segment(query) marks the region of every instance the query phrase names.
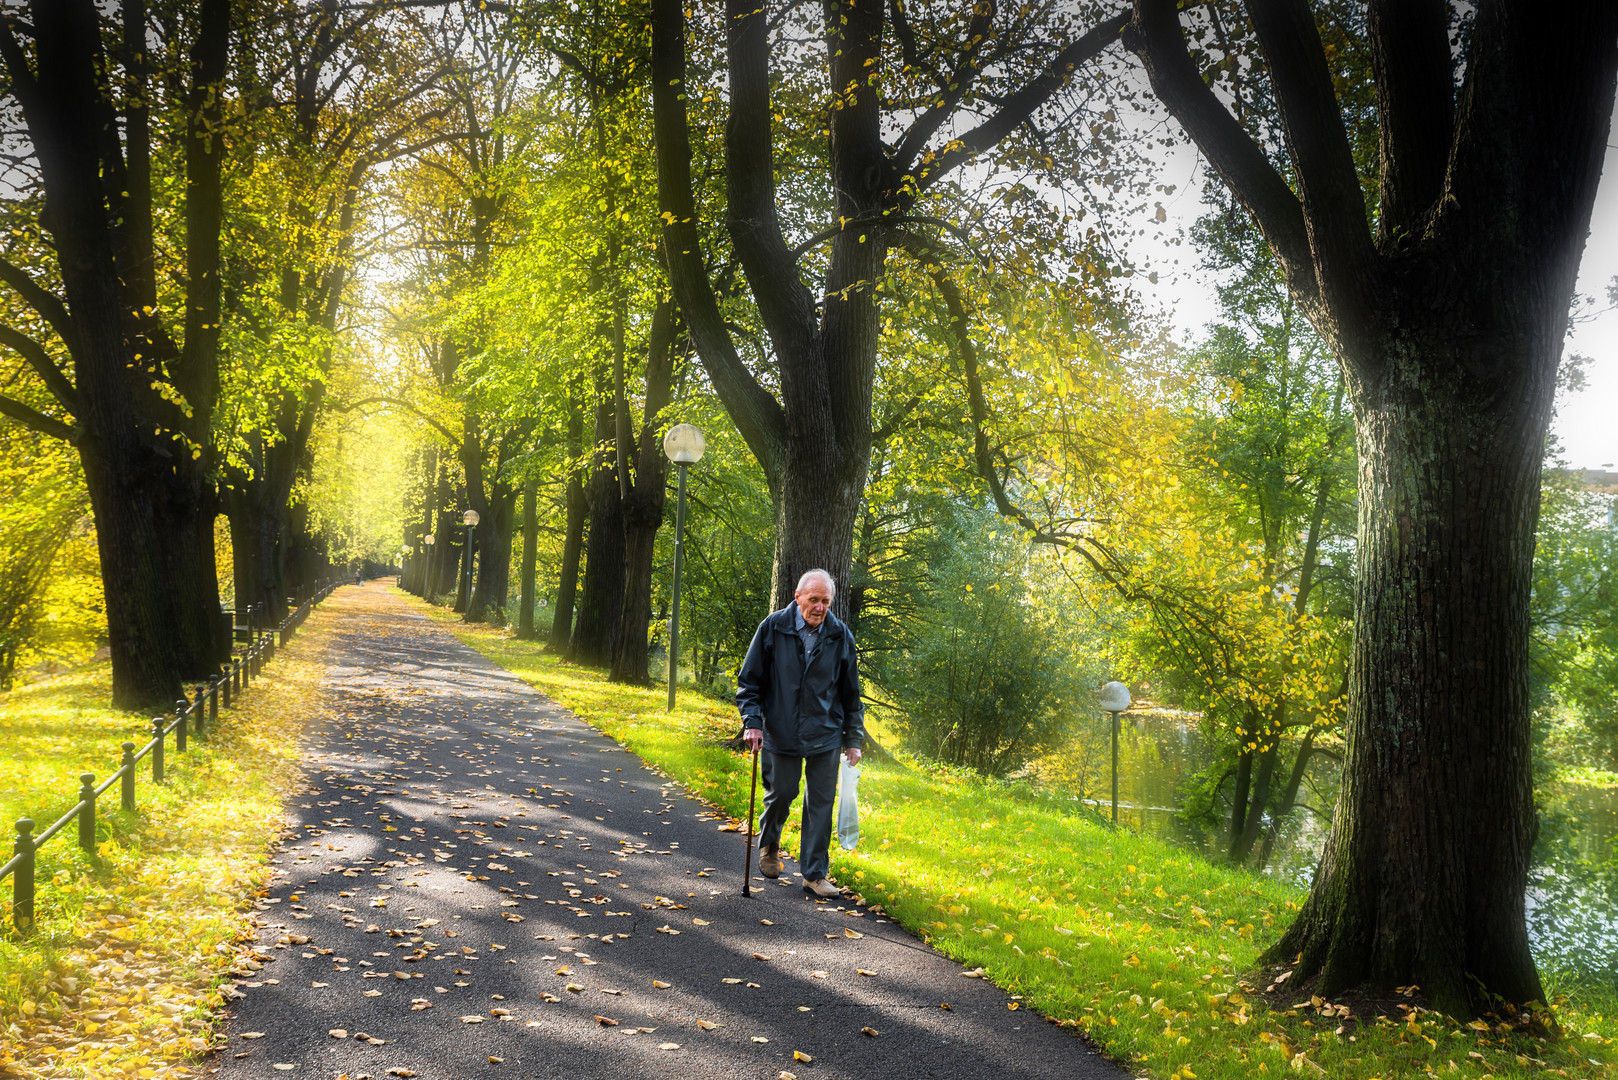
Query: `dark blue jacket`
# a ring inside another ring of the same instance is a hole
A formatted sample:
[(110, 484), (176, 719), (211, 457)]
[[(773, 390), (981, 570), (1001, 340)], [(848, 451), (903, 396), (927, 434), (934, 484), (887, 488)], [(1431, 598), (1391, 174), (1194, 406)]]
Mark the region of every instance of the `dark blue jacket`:
[(797, 604), (793, 602), (763, 620), (755, 633), (738, 676), (736, 699), (746, 728), (763, 728), (765, 748), (784, 755), (807, 756), (850, 747), (863, 748), (865, 737), (855, 641), (852, 632), (828, 611), (814, 653), (806, 657), (803, 642), (796, 630)]

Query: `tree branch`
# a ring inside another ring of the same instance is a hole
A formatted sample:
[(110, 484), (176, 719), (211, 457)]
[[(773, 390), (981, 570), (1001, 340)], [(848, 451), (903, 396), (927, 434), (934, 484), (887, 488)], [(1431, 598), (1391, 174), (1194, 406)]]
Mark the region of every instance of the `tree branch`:
[(1424, 232), (1424, 222), (1441, 197), (1454, 134), (1453, 69), (1447, 29), (1448, 6), (1445, 0), (1370, 0), (1368, 7), (1369, 37), (1380, 119), (1379, 241), (1385, 245)]
[(1154, 92), (1181, 124), (1235, 196), (1251, 214), (1274, 253), (1292, 292), (1310, 311), (1318, 311), (1319, 292), (1302, 205), (1257, 144), (1205, 84), (1188, 52), (1174, 0), (1136, 0), (1134, 17), (1122, 36), (1125, 46), (1141, 58)]
[(328, 407), (339, 412), (347, 412), (373, 404), (383, 404), (408, 411), (435, 429), (449, 441), (453, 447), (459, 449), (465, 440), (462, 435), (456, 434), (434, 418), (420, 409), (411, 402), (385, 395), (377, 395), (346, 403), (331, 401)]
[(720, 398), (761, 467), (772, 490), (778, 487), (784, 466), (786, 422), (780, 403), (755, 379), (742, 360), (727, 329), (702, 257), (691, 174), (692, 156), (686, 106), (685, 21), (680, 0), (652, 0), (652, 68), (654, 129), (659, 205), (663, 222), (663, 254), (671, 285), (689, 333)]
[(76, 440), (74, 429), (65, 423), (42, 413), (21, 402), (6, 396), (0, 396), (0, 414), (8, 417), (39, 433), (73, 444)]
[(1008, 96), (995, 114), (951, 143), (941, 152), (923, 155), (921, 168), (916, 174), (917, 187), (923, 190), (929, 188), (950, 171), (1000, 142), (1064, 87), (1074, 70), (1095, 57), (1119, 38), (1131, 18), (1127, 11), (1101, 23), (1061, 50), (1042, 72), (1026, 85)]
[(1319, 286), (1337, 321), (1357, 325), (1363, 305), (1364, 271), (1375, 256), (1367, 223), (1365, 207), (1340, 109), (1318, 30), (1306, 0), (1267, 0), (1247, 6), (1269, 68), (1270, 80), (1280, 108), (1285, 135), (1294, 168)]
[(77, 335), (75, 325), (66, 307), (60, 299), (37, 283), (27, 271), (5, 259), (0, 257), (0, 281), (8, 285), (37, 313), (46, 320), (69, 347), (70, 352), (74, 351)]
[(79, 396), (75, 387), (58, 366), (48, 352), (39, 342), (9, 326), (0, 325), (0, 344), (18, 353), (35, 371), (63, 407), (76, 414), (79, 410)]

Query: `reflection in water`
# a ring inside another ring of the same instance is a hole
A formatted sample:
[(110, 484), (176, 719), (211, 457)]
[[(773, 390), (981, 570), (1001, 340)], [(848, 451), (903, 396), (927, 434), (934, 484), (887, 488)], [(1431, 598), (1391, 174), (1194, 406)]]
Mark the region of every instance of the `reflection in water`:
[[(1181, 818), (1186, 786), (1219, 758), (1194, 722), (1172, 712), (1122, 716), (1119, 750), (1119, 823), (1173, 841), (1216, 858), (1228, 851), (1228, 801), (1233, 783), (1227, 779), (1220, 808), (1226, 819), (1213, 829)], [(1600, 876), (1571, 876), (1563, 863), (1536, 865), (1534, 880), (1540, 883), (1528, 897), (1537, 952), (1586, 953), (1594, 946), (1608, 956), (1618, 950), (1618, 932), (1608, 900), (1618, 885)], [(1336, 761), (1316, 755), (1298, 797), (1299, 808), (1279, 826), (1265, 872), (1305, 888), (1311, 881), (1338, 794), (1340, 767)], [(1545, 831), (1566, 841), (1557, 847), (1562, 856), (1600, 863), (1613, 858), (1618, 836), (1618, 790), (1569, 785), (1553, 789), (1540, 808)], [(1093, 724), (1085, 724), (1070, 749), (1036, 763), (1032, 771), (1040, 781), (1075, 792), (1106, 815), (1110, 813), (1110, 717), (1099, 712)], [(1567, 919), (1548, 917), (1552, 907), (1583, 912), (1576, 922), (1578, 935), (1595, 941), (1574, 943), (1568, 936), (1576, 929)]]
[[(1173, 712), (1122, 715), (1119, 751), (1119, 823), (1183, 844), (1216, 858), (1228, 849), (1228, 824), (1210, 828), (1184, 820), (1178, 813), (1184, 802), (1184, 784), (1212, 764), (1217, 756), (1197, 726)], [(1101, 713), (1095, 723), (1084, 726), (1074, 744), (1060, 759), (1042, 761), (1036, 769), (1041, 779), (1078, 793), (1110, 815), (1110, 719)], [(1305, 886), (1310, 880), (1328, 822), (1321, 816), (1301, 808), (1279, 827), (1265, 872)], [(1337, 795), (1338, 765), (1318, 755), (1311, 763), (1307, 780), (1298, 802), (1329, 814)], [(1228, 797), (1233, 783), (1227, 780), (1223, 793)]]

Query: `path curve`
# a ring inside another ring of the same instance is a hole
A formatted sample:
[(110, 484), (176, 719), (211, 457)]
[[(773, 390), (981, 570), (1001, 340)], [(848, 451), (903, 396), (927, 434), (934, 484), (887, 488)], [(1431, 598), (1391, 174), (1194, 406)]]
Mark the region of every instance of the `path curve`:
[(892, 923), (846, 902), (814, 902), (796, 885), (756, 883), (752, 899), (739, 896), (740, 838), (716, 831), (703, 806), (621, 746), (461, 643), (381, 583), (344, 587), (323, 605), (334, 628), (330, 657), (334, 712), (306, 734), (307, 780), (292, 799), (255, 950), (262, 960), (240, 965), (228, 1048), (215, 1056), (216, 1074), (226, 1080), (539, 1078), (724, 1080), (948, 1078), (958, 1080), (1113, 1080), (1130, 1075), (1070, 1032), (1046, 1023)]

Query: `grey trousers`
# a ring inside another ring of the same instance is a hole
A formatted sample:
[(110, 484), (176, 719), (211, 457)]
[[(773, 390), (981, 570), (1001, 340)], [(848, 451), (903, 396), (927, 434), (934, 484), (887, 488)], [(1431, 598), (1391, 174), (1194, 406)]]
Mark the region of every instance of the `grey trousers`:
[(778, 848), (782, 831), (800, 787), (800, 775), (806, 778), (800, 848), (798, 859), (804, 882), (825, 878), (830, 870), (828, 852), (832, 829), (832, 815), (840, 749), (806, 757), (778, 754), (762, 749), (761, 762), (765, 791), (764, 807), (759, 826), (761, 848)]

